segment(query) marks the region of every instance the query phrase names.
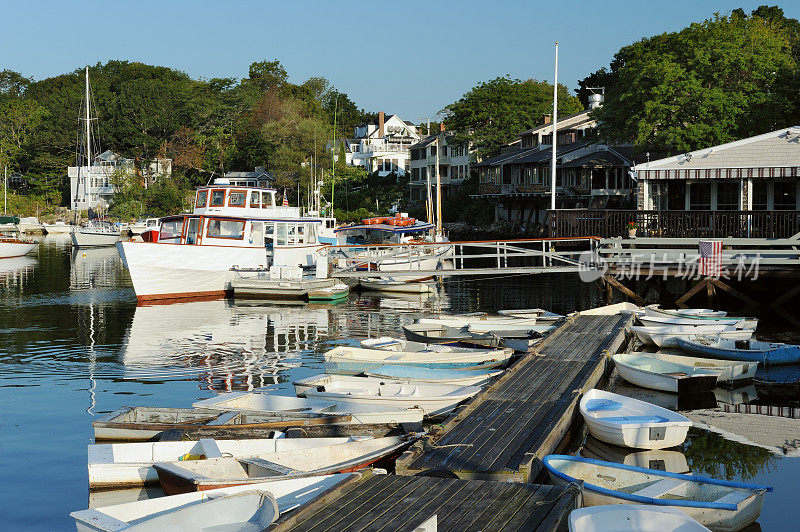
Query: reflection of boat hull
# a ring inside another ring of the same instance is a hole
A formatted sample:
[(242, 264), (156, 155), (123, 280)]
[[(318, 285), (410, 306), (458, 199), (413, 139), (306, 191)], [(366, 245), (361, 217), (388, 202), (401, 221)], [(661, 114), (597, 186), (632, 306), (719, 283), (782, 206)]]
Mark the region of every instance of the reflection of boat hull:
[(77, 230), (70, 233), (73, 245), (77, 247), (90, 247), (113, 246), (118, 241), (120, 237), (119, 233), (114, 233), (99, 231)]
[(34, 242), (14, 241), (0, 241), (0, 259), (18, 257), (24, 256), (38, 246), (38, 243)]
[(678, 451), (661, 449), (657, 450), (634, 450), (605, 443), (589, 435), (580, 453), (584, 457), (610, 462), (615, 462), (633, 466), (676, 473), (689, 473), (689, 467), (685, 455)]
[(247, 247), (239, 247), (174, 245), (142, 242), (118, 242), (117, 248), (125, 266), (129, 270), (132, 282), (139, 302), (151, 300), (172, 299), (191, 297), (223, 297), (229, 289), (232, 276), (231, 267), (250, 268), (265, 267), (267, 260), (265, 248)]

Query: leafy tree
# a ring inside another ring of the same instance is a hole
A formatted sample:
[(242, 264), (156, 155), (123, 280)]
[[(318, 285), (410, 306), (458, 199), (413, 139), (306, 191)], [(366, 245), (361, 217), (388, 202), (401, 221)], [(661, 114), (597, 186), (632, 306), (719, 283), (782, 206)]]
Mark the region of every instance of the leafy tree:
[(796, 122), (798, 117), (798, 39), (798, 21), (784, 18), (780, 8), (762, 6), (747, 17), (740, 9), (725, 17), (720, 14), (677, 32), (661, 34), (624, 47), (614, 56), (609, 69), (600, 69), (580, 82), (583, 91), (587, 85), (601, 84), (607, 87), (605, 104), (593, 114), (600, 120), (602, 134), (610, 140), (634, 142), (639, 148), (683, 152), (767, 132)]
[[(444, 120), (449, 129), (458, 131), (463, 140), (470, 139), (479, 157), (489, 157), (499, 153), (500, 145), (516, 138), (520, 132), (542, 122), (543, 115), (552, 113), (553, 101), (553, 86), (546, 82), (531, 79), (524, 81), (507, 77), (500, 77), (478, 84), (457, 101), (444, 108)], [(562, 117), (582, 110), (578, 99), (568, 93), (568, 88), (559, 84), (558, 93), (558, 114)]]

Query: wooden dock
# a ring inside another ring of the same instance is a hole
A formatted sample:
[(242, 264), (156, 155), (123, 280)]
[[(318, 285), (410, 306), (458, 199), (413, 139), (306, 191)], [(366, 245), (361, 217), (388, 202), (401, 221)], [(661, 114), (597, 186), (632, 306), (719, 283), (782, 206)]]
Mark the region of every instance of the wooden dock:
[(498, 380), (464, 406), (445, 424), (435, 428), (397, 460), (398, 474), (412, 474), (431, 469), (447, 469), (461, 478), (523, 482), (532, 482), (541, 471), (540, 458), (554, 451), (578, 415), (577, 406), (580, 394), (596, 385), (606, 370), (606, 352), (615, 353), (625, 339), (625, 328), (631, 317), (622, 315), (608, 316), (577, 315), (552, 333), (536, 350), (519, 360)]
[(377, 475), (365, 470), (356, 478), (335, 488), (296, 512), (289, 512), (266, 530), (315, 532), (348, 530), (353, 532), (362, 531), (459, 531), (566, 531), (566, 515), (582, 503), (579, 489), (543, 485), (417, 476)]

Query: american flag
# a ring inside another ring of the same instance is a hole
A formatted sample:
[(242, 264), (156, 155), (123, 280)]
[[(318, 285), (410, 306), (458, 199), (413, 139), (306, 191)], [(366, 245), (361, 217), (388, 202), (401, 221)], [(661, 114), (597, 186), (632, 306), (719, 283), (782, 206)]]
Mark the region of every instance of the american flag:
[(721, 265), (722, 241), (716, 240), (712, 241), (699, 241), (699, 274), (704, 276), (719, 277), (721, 273)]
[(287, 207), (289, 206), (287, 194), (285, 188), (284, 190), (282, 206)]

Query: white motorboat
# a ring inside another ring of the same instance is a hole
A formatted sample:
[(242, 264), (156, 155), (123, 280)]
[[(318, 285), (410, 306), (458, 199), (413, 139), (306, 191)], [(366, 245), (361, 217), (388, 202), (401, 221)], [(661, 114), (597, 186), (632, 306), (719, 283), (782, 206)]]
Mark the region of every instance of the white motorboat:
[(293, 382), (297, 395), (316, 399), (333, 400), (340, 404), (361, 403), (376, 405), (389, 405), (399, 408), (421, 407), (427, 416), (431, 416), (449, 413), (460, 403), (469, 399), (481, 391), (481, 387), (420, 383), (398, 383), (376, 378), (339, 375), (319, 375)]
[(619, 504), (587, 507), (576, 509), (570, 513), (568, 524), (570, 532), (711, 532), (708, 528), (700, 524), (686, 513), (674, 508), (646, 505), (627, 505)]
[(461, 370), (433, 369), (417, 366), (383, 365), (365, 372), (366, 376), (387, 380), (392, 380), (396, 382), (413, 383), (449, 384), (463, 386), (482, 386), (503, 374), (505, 370)]
[(748, 329), (736, 329), (723, 325), (719, 325), (696, 327), (689, 327), (677, 325), (661, 327), (631, 326), (629, 330), (633, 332), (642, 343), (655, 345), (662, 348), (671, 347), (678, 347), (677, 338), (692, 339), (699, 337), (715, 337), (736, 340), (748, 340), (753, 336), (753, 331)]
[(259, 484), (227, 487), (218, 489), (171, 496), (150, 498), (73, 512), (69, 515), (75, 520), (78, 532), (116, 532), (136, 523), (145, 522), (152, 517), (177, 510), (194, 507), (205, 502), (240, 493), (256, 491), (269, 492), (276, 500), (279, 513), (285, 513), (318, 497), (328, 490), (349, 479), (354, 478), (354, 474), (335, 474), (333, 475), (286, 479), (279, 478)]
[(66, 223), (62, 221), (57, 221), (52, 224), (42, 224), (46, 234), (68, 234), (72, 232), (74, 226)]
[(304, 398), (276, 395), (255, 391), (253, 392), (233, 392), (221, 393), (214, 397), (193, 403), (193, 408), (208, 410), (231, 411), (270, 412), (286, 411), (291, 412), (305, 412), (338, 416), (350, 416), (349, 424), (379, 424), (422, 423), (424, 412), (418, 408), (394, 408), (390, 406), (380, 406), (365, 404), (352, 403), (340, 405), (333, 401), (322, 401)]
[(163, 492), (168, 495), (208, 490), (234, 485), (257, 484), (272, 479), (306, 477), (326, 474), (354, 472), (364, 468), (385, 457), (398, 455), (405, 448), (418, 439), (418, 435), (408, 435), (354, 440), (349, 442), (311, 448), (297, 448), (262, 454), (248, 458), (218, 457), (199, 460), (160, 462), (154, 464)]
[(676, 393), (698, 393), (712, 390), (717, 386), (718, 374), (709, 370), (681, 364), (656, 358), (624, 353), (619, 353), (611, 356), (617, 371), (622, 378), (631, 383), (646, 388)]
[(150, 218), (140, 219), (133, 223), (128, 226), (129, 232), (134, 235), (141, 235), (145, 232), (151, 230), (158, 230), (160, 225), (160, 219), (157, 217), (148, 217)]
[(679, 364), (697, 369), (701, 369), (715, 373), (718, 377), (718, 382), (734, 383), (738, 381), (745, 381), (754, 379), (758, 364), (757, 362), (753, 362), (734, 360), (724, 360), (708, 358), (704, 358), (668, 353), (656, 353), (639, 352), (630, 354), (658, 359), (664, 361)]
[(671, 507), (682, 511), (700, 523), (716, 531), (732, 532), (741, 530), (756, 520), (761, 512), (765, 492), (772, 491), (771, 487), (715, 479), (692, 475), (684, 475), (565, 455), (549, 455), (542, 460), (554, 484), (564, 486), (583, 479), (583, 506), (594, 506), (628, 504), (641, 504)]
[(29, 217), (21, 217), (18, 226), (20, 233), (37, 233), (44, 232), (43, 224), (41, 224), (36, 216), (31, 216)]
[(120, 235), (119, 228), (113, 223), (105, 221), (93, 221), (84, 227), (78, 227), (70, 233), (74, 247), (90, 247), (113, 246), (120, 240)]
[(152, 465), (157, 462), (164, 462), (209, 459), (227, 456), (235, 458), (245, 458), (292, 450), (312, 449), (356, 441), (347, 436), (334, 438), (292, 438), (225, 440), (203, 439), (196, 441), (176, 441), (99, 444), (88, 445), (88, 468), (90, 489), (117, 489), (158, 483), (158, 476)]
[(435, 351), (404, 352), (398, 351), (389, 351), (381, 349), (368, 349), (345, 346), (340, 346), (328, 351), (324, 355), (326, 362), (335, 363), (338, 371), (345, 372), (358, 372), (374, 369), (378, 366), (388, 364), (407, 366), (418, 366), (433, 369), (482, 370), (504, 366), (510, 359), (511, 354), (508, 349), (486, 350), (452, 351), (439, 352)]
[(721, 325), (730, 326), (739, 329), (746, 329), (755, 330), (758, 322), (757, 318), (733, 318), (729, 317), (719, 318), (674, 317), (652, 316), (637, 316), (642, 325), (655, 327), (662, 326), (669, 326), (702, 327)]
[(17, 238), (7, 237), (0, 236), (0, 259), (16, 257), (21, 257), (27, 254), (33, 250), (38, 246), (38, 242), (31, 240), (25, 240)]
[(121, 241), (116, 246), (130, 275), (138, 301), (143, 301), (198, 297), (221, 297), (230, 292), (234, 266), (241, 270), (277, 267), (315, 267), (319, 252), (325, 245), (317, 239), (324, 218), (303, 215), (298, 207), (279, 206), (276, 201), (277, 190), (255, 186), (234, 186), (226, 179), (218, 178), (212, 184), (197, 188), (193, 213), (176, 215), (161, 218), (156, 242)]
[(684, 442), (689, 428), (692, 424), (691, 420), (679, 414), (652, 404), (602, 390), (593, 389), (586, 392), (579, 403), (579, 408), (589, 431), (598, 440), (623, 447), (642, 449), (659, 449), (676, 446)]

